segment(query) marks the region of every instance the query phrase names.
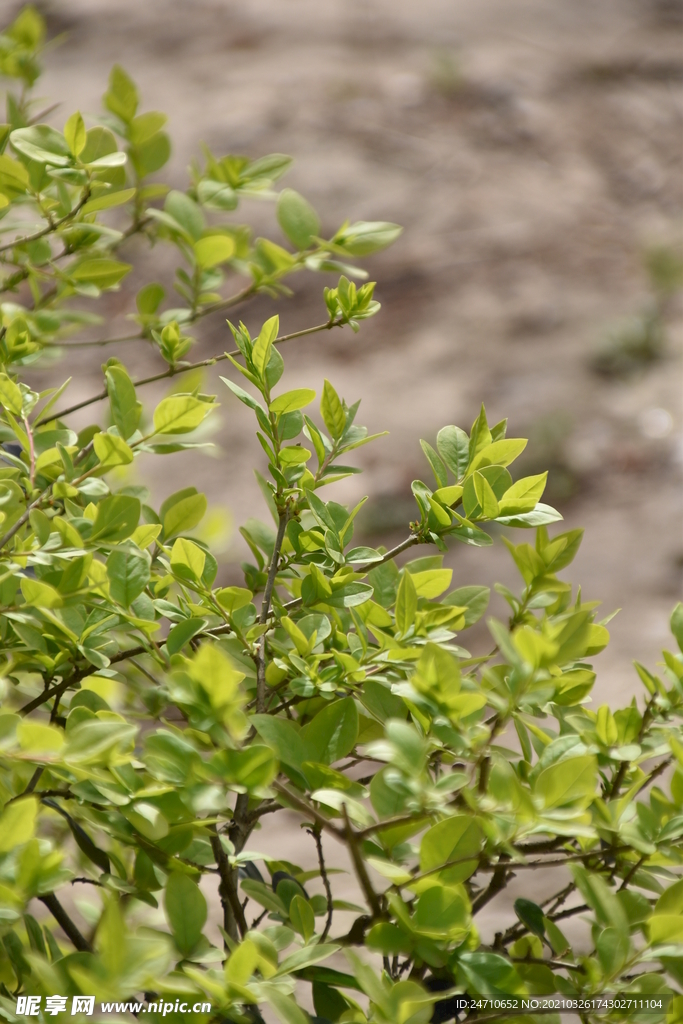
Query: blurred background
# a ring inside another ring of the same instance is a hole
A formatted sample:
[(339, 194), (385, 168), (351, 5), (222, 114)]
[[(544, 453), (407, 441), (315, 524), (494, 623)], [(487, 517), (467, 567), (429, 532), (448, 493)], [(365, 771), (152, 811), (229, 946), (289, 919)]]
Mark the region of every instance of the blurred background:
[[(337, 486), (337, 501), (371, 495), (356, 543), (392, 543), (403, 538), (414, 510), (409, 481), (429, 473), (418, 444), (448, 422), (468, 427), (484, 400), (492, 423), (508, 415), (511, 435), (532, 439), (519, 471), (551, 470), (546, 500), (560, 508), (569, 527), (586, 526), (585, 542), (568, 578), (582, 583), (584, 597), (602, 599), (605, 613), (622, 608), (610, 626), (613, 642), (599, 660), (598, 701), (637, 690), (631, 659), (656, 663), (683, 569), (681, 366), (683, 255), (681, 220), (683, 132), (683, 4), (678, 0), (371, 0), (145, 0), (46, 0), (40, 6), (60, 44), (49, 53), (39, 92), (64, 104), (53, 117), (59, 125), (73, 109), (97, 113), (112, 62), (120, 62), (138, 83), (145, 108), (168, 112), (174, 155), (160, 177), (184, 189), (188, 163), (204, 141), (217, 153), (290, 153), (297, 162), (285, 181), (312, 201), (330, 234), (347, 218), (397, 221), (406, 228), (397, 245), (366, 263), (384, 309), (355, 335), (340, 332), (294, 343), (286, 349), (287, 380), (319, 388), (327, 375), (349, 403), (362, 398), (358, 422), (391, 434), (356, 453), (367, 473)], [(188, 454), (142, 464), (137, 473), (158, 501), (190, 481), (208, 493), (211, 504), (228, 508), (234, 527), (224, 539), (222, 577), (235, 583), (243, 550), (236, 526), (250, 514), (267, 518), (251, 469), (263, 461), (248, 412), (230, 397), (215, 372), (206, 384), (222, 401), (215, 458)], [(286, 332), (324, 320), (321, 276), (301, 275), (290, 303), (260, 299), (241, 313), (252, 331), (277, 310)], [(502, 543), (484, 550), (455, 545), (447, 557), (456, 585), (517, 581)], [(143, 270), (104, 300), (112, 323), (130, 309), (141, 282), (169, 277), (166, 254), (134, 239), (124, 256)], [(102, 350), (80, 352), (70, 396), (72, 403), (100, 389)], [(225, 350), (230, 340), (223, 316), (201, 324), (194, 359)], [(253, 202), (236, 214), (280, 240), (272, 205)], [(136, 374), (155, 371), (155, 357), (138, 343), (115, 351)], [(66, 364), (39, 377), (64, 376)]]

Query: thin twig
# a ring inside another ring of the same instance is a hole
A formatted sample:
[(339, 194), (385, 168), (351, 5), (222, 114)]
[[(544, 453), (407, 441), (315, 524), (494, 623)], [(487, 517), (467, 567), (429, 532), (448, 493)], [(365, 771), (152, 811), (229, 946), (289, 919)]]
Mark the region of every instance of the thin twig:
[(333, 915), (333, 897), (324, 859), (324, 854), (322, 845), (321, 832), (320, 827), (307, 830), (314, 839), (316, 846), (321, 878), (324, 886), (327, 902), (327, 916), (325, 926), (321, 938), (321, 942), (324, 942), (328, 935), (331, 927)]
[[(192, 363), (179, 364), (159, 373), (148, 377), (133, 381), (134, 386), (138, 387), (196, 369), (210, 366), (233, 357), (239, 357), (243, 353), (236, 349), (228, 353), (224, 353)], [(35, 425), (39, 426), (46, 422), (61, 419), (74, 412), (108, 398), (108, 392), (106, 388), (98, 394), (64, 409), (38, 421)], [(276, 338), (273, 344), (280, 345), (293, 339), (312, 334), (338, 326), (344, 326), (343, 321), (335, 320)]]
[(383, 913), (379, 897), (372, 886), (363, 857), (359, 848), (357, 836), (352, 827), (349, 819), (346, 804), (342, 804), (342, 811), (345, 823), (344, 834), (358, 880), (363, 891), (367, 902), (375, 918), (381, 917)]
[(90, 198), (90, 191), (88, 187), (81, 199), (72, 210), (60, 219), (49, 224), (44, 228), (36, 232), (31, 235), (22, 237), (0, 246), (0, 253), (24, 244), (28, 244), (56, 231), (61, 226), (65, 223), (73, 219), (81, 210)]
[(53, 892), (37, 897), (48, 909), (77, 950), (84, 952), (93, 952), (92, 947), (88, 940), (84, 937), (76, 925), (69, 916)]
[(508, 861), (497, 865), (490, 882), (487, 888), (476, 897), (472, 903), (472, 915), (474, 915), (488, 903), (500, 892), (506, 887), (507, 883), (513, 875)]

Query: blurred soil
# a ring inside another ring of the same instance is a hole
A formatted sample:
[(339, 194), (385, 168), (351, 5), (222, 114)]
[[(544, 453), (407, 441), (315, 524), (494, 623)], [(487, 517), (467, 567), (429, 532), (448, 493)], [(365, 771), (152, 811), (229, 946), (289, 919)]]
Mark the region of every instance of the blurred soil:
[[(49, 55), (42, 89), (48, 97), (64, 99), (64, 118), (75, 108), (96, 113), (112, 62), (121, 62), (139, 83), (145, 108), (168, 111), (175, 151), (164, 179), (184, 188), (188, 161), (204, 141), (216, 152), (290, 153), (297, 163), (286, 181), (313, 201), (330, 232), (345, 218), (394, 220), (406, 226), (400, 242), (368, 264), (384, 309), (355, 336), (341, 332), (294, 343), (286, 350), (288, 379), (319, 388), (326, 375), (349, 402), (363, 398), (358, 421), (391, 434), (356, 454), (367, 473), (337, 487), (339, 501), (375, 495), (364, 520), (367, 542), (400, 541), (412, 516), (409, 483), (429, 473), (418, 444), (448, 422), (468, 426), (485, 400), (491, 423), (508, 415), (511, 435), (532, 438), (526, 471), (551, 467), (548, 497), (564, 514), (567, 526), (586, 526), (586, 538), (568, 577), (582, 584), (584, 597), (603, 599), (605, 612), (623, 609), (611, 625), (612, 644), (597, 660), (599, 680), (594, 706), (637, 692), (631, 659), (654, 665), (667, 638), (667, 619), (678, 594), (683, 557), (680, 474), (683, 465), (680, 295), (667, 303), (664, 355), (627, 376), (596, 375), (590, 364), (615, 325), (646, 310), (653, 297), (642, 259), (649, 246), (681, 246), (683, 106), (682, 4), (677, 0), (440, 0), (345, 0), (194, 0), (190, 5), (172, 0), (48, 0), (44, 7), (53, 32), (66, 32), (63, 44)], [(216, 373), (209, 378), (221, 401), (220, 459), (179, 456), (145, 463), (139, 472), (158, 500), (189, 481), (206, 490), (212, 502), (228, 506), (236, 523), (262, 510), (251, 466), (263, 460), (248, 413), (228, 396)], [(242, 314), (252, 329), (278, 308), (285, 331), (323, 321), (322, 279), (300, 277), (291, 304), (260, 300)], [(487, 550), (455, 548), (446, 556), (457, 585), (498, 580), (518, 585), (502, 545)], [(99, 389), (101, 350), (86, 350), (69, 393), (73, 402)], [(230, 338), (221, 318), (198, 331), (197, 359), (225, 350)], [(136, 241), (125, 255), (142, 263), (146, 280), (170, 278), (162, 250), (146, 255)], [(111, 335), (117, 335), (139, 281), (108, 298)], [(152, 354), (126, 346), (115, 353), (142, 374), (158, 366)], [(273, 231), (273, 208), (253, 203), (242, 212), (263, 231)], [(282, 850), (282, 831), (255, 837), (255, 846)], [(223, 568), (242, 554), (237, 533)], [(304, 840), (293, 833), (291, 858)]]

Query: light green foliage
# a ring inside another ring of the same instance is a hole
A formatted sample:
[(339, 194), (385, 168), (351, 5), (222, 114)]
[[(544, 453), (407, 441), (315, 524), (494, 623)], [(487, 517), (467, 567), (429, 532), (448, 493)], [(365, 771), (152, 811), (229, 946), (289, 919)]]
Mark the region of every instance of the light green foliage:
[[(32, 123), (32, 93), (45, 33), (41, 16), (28, 7), (0, 37), (0, 69), (10, 80), (0, 163), (2, 318), (0, 329), (0, 564), (2, 711), (0, 715), (0, 1008), (13, 1021), (15, 995), (89, 994), (101, 999), (139, 999), (144, 992), (213, 1004), (205, 1019), (253, 1024), (259, 1005), (289, 1024), (311, 1019), (296, 999), (308, 985), (319, 1021), (385, 1024), (446, 1021), (450, 996), (668, 994), (683, 983), (683, 605), (670, 621), (679, 650), (665, 652), (659, 676), (637, 664), (645, 698), (621, 708), (592, 707), (593, 659), (610, 640), (595, 605), (558, 575), (578, 553), (582, 531), (556, 528), (560, 513), (541, 502), (547, 474), (514, 480), (515, 464), (527, 441), (506, 437), (506, 421), (490, 426), (483, 406), (470, 430), (449, 424), (422, 445), (428, 482), (414, 480), (415, 517), (394, 550), (353, 545), (357, 512), (335, 501), (333, 483), (355, 472), (353, 451), (373, 439), (332, 383), (282, 390), (283, 344), (300, 335), (360, 324), (379, 310), (371, 283), (355, 286), (348, 261), (378, 251), (398, 237), (396, 225), (347, 222), (327, 241), (311, 204), (292, 189), (276, 190), (290, 159), (206, 155), (185, 192), (151, 181), (171, 152), (163, 114), (145, 111), (136, 86), (120, 66), (109, 78), (104, 124), (89, 127), (73, 112), (63, 130)], [(244, 586), (224, 586), (203, 525), (208, 501), (190, 484), (168, 495), (157, 510), (128, 474), (139, 458), (196, 447), (217, 404), (235, 408), (235, 398), (253, 413), (263, 454), (257, 474), (268, 510), (240, 528), (252, 556), (243, 564)], [(152, 409), (132, 368), (112, 357), (103, 365), (104, 394), (68, 407), (67, 387), (36, 393), (26, 371), (94, 315), (90, 305), (132, 271), (122, 252), (132, 233), (169, 248), (177, 262), (174, 307), (157, 281), (142, 283), (130, 318), (159, 355), (157, 380), (190, 370)], [(337, 273), (338, 285), (324, 289), (325, 317), (310, 329), (282, 336), (277, 315), (255, 329), (229, 324), (235, 348), (194, 364), (187, 361), (194, 322), (260, 294), (285, 295), (284, 278), (301, 269)], [(489, 546), (500, 531), (522, 579), (516, 589), (496, 588), (510, 607), (506, 620), (487, 619), (492, 642), (467, 632), (488, 610), (489, 589), (457, 578), (442, 562), (451, 545)], [(287, 807), (299, 817), (315, 870), (259, 854), (255, 831)], [(244, 196), (272, 199), (287, 246), (253, 234), (233, 218)], [(529, 883), (495, 937), (480, 934), (477, 915), (516, 877)], [(346, 845), (361, 906), (341, 901), (324, 857), (331, 840)], [(91, 883), (87, 928), (70, 919), (64, 895), (75, 877)], [(221, 396), (202, 394), (196, 371), (218, 360), (227, 364)], [(70, 415), (107, 397), (96, 421), (76, 434)], [(582, 913), (583, 937), (567, 941), (560, 921)], [(538, 896), (534, 872), (545, 865), (549, 897)], [(218, 885), (221, 933), (206, 902)], [(338, 920), (341, 909), (356, 913), (352, 927)]]

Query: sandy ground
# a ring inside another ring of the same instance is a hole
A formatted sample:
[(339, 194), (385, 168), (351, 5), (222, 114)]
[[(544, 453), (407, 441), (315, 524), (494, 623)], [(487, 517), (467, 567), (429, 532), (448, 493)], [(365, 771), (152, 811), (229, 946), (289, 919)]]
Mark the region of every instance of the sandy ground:
[[(637, 689), (631, 659), (656, 663), (679, 587), (683, 553), (682, 524), (681, 298), (667, 307), (665, 357), (627, 379), (598, 377), (590, 367), (600, 343), (619, 321), (641, 313), (652, 298), (642, 256), (651, 245), (681, 246), (683, 75), (680, 2), (669, 0), (423, 0), (419, 5), (400, 0), (250, 0), (146, 0), (50, 0), (45, 6), (53, 31), (65, 31), (65, 42), (49, 56), (42, 90), (70, 110), (97, 111), (111, 63), (122, 62), (139, 84), (146, 107), (168, 111), (175, 147), (168, 175), (181, 188), (189, 160), (203, 140), (217, 152), (290, 152), (297, 160), (288, 182), (313, 201), (330, 231), (344, 219), (390, 219), (406, 226), (399, 244), (369, 263), (384, 310), (360, 332), (300, 342), (287, 350), (287, 379), (319, 388), (327, 375), (348, 400), (363, 399), (359, 421), (391, 435), (358, 453), (367, 474), (337, 488), (342, 501), (375, 495), (364, 525), (370, 542), (401, 540), (411, 514), (409, 482), (428, 473), (417, 442), (448, 422), (469, 425), (483, 399), (493, 421), (508, 415), (513, 435), (533, 438), (528, 470), (551, 467), (550, 493), (570, 526), (586, 526), (586, 539), (569, 576), (609, 611), (619, 607), (609, 649), (599, 657), (596, 703), (627, 698)], [(239, 522), (248, 514), (262, 515), (251, 466), (262, 459), (249, 418), (213, 376), (222, 404), (219, 460), (174, 456), (174, 463), (149, 462), (139, 471), (159, 500), (190, 478)], [(507, 554), (501, 544), (484, 551), (460, 548), (446, 556), (458, 583), (514, 581)], [(322, 320), (321, 279), (299, 279), (296, 300), (278, 307), (283, 328), (294, 330)], [(79, 362), (72, 401), (99, 389), (99, 351)], [(198, 331), (197, 358), (225, 349), (228, 335), (221, 319)], [(259, 848), (305, 848), (295, 828), (283, 833), (255, 838)], [(141, 259), (146, 279), (168, 278), (168, 265), (131, 247), (128, 256)], [(108, 301), (113, 331), (135, 288), (132, 283)], [(277, 308), (264, 298), (243, 313), (252, 328)], [(148, 352), (127, 349), (123, 357), (141, 373), (157, 365)], [(264, 231), (272, 222), (272, 210), (255, 204), (244, 212)], [(224, 555), (226, 579), (242, 552), (236, 542)]]

